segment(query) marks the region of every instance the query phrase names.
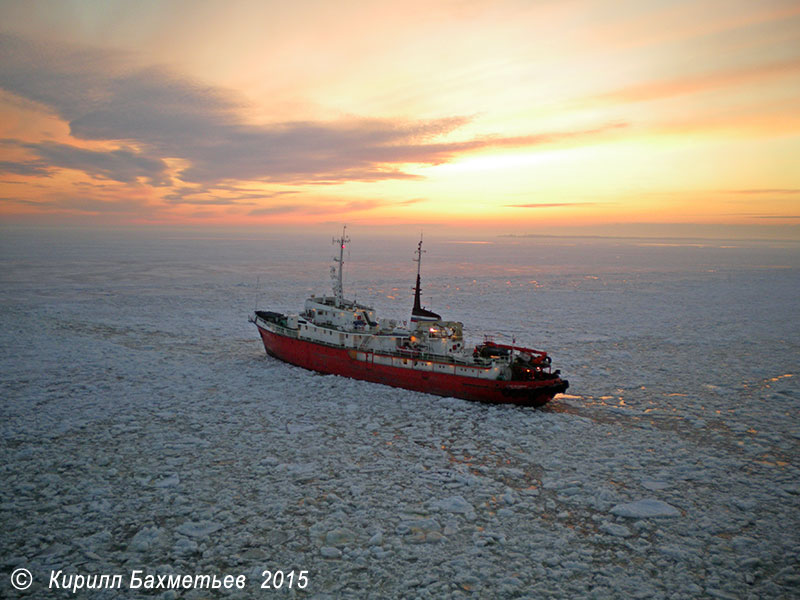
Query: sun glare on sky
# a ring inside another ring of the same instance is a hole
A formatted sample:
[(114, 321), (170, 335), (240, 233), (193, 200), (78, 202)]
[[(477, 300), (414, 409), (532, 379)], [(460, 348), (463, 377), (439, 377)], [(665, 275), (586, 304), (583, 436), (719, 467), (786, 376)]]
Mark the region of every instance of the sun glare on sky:
[(677, 236), (699, 226), (723, 235), (800, 238), (800, 5), (793, 1), (706, 0), (568, 1), (298, 2), (81, 2), (68, 2), (3, 2), (0, 14), (0, 223), (55, 226), (231, 226), (311, 228), (344, 222), (395, 229), (421, 225), (511, 233), (603, 232), (611, 228), (671, 227)]

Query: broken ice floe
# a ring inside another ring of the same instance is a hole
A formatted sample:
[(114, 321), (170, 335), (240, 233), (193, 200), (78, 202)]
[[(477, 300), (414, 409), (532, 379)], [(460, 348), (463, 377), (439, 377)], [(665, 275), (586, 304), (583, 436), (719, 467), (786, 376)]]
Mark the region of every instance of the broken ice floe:
[[(791, 526), (798, 500), (798, 361), (797, 269), (754, 269), (739, 263), (796, 265), (798, 255), (770, 250), (680, 253), (668, 269), (640, 247), (626, 258), (625, 243), (612, 248), (525, 240), (489, 245), (463, 262), (463, 249), (430, 278), (429, 289), (452, 305), (453, 314), (481, 338), (500, 322), (551, 352), (577, 395), (540, 410), (483, 405), (310, 373), (267, 357), (246, 317), (253, 304), (243, 280), (266, 268), (274, 281), (261, 304), (292, 311), (316, 283), (308, 279), (317, 260), (302, 243), (288, 251), (267, 242), (236, 242), (233, 256), (220, 245), (171, 241), (166, 253), (152, 243), (144, 256), (118, 242), (62, 253), (33, 241), (23, 261), (8, 258), (8, 231), (2, 232), (0, 259), (0, 368), (2, 480), (0, 510), (7, 527), (0, 538), (4, 569), (29, 568), (37, 579), (50, 568), (110, 574), (143, 567), (154, 572), (247, 573), (249, 583), (260, 582), (264, 567), (309, 569), (311, 597), (478, 597), (597, 598), (791, 597), (797, 586), (798, 536)], [(411, 262), (397, 259), (405, 250), (380, 245), (383, 285), (395, 285)], [(409, 307), (410, 292), (394, 301), (364, 291), (382, 315), (395, 318)], [(531, 321), (530, 269), (537, 270), (535, 305), (548, 308)], [(694, 272), (694, 265), (724, 260), (728, 266), (717, 274)], [(644, 496), (673, 508), (653, 511), (635, 503)], [(584, 283), (587, 268), (601, 269), (591, 288)], [(241, 598), (262, 598), (264, 593), (254, 584)], [(493, 251), (491, 266), (479, 260)]]
[(643, 499), (636, 501), (617, 505), (611, 508), (610, 512), (615, 515), (627, 518), (641, 518), (676, 517), (681, 515), (680, 510), (665, 502), (654, 499)]
[(211, 521), (204, 520), (202, 521), (198, 521), (186, 522), (177, 527), (177, 532), (193, 538), (202, 539), (207, 537), (223, 528), (223, 524)]

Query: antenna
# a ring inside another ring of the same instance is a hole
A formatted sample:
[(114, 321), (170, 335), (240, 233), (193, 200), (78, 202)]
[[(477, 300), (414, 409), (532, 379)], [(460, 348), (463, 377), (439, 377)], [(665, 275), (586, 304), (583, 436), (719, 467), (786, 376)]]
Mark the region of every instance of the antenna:
[(427, 251), (422, 249), (423, 240), (422, 233), (420, 235), (420, 239), (416, 253), (417, 257), (412, 260), (418, 263), (417, 281), (417, 285), (419, 285), (420, 272), (421, 264), (421, 255)]

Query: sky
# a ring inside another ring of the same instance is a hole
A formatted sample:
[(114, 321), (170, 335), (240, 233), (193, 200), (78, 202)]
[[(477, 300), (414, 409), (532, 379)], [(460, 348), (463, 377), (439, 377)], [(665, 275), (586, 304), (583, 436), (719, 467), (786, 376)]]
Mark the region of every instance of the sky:
[(0, 6), (0, 224), (57, 227), (215, 227), (329, 231), (342, 224), (377, 231), (476, 231), (517, 234), (554, 234), (709, 235), (800, 239), (800, 2), (774, 0), (584, 0), (320, 1), (272, 2), (264, 0), (184, 1), (1, 1)]

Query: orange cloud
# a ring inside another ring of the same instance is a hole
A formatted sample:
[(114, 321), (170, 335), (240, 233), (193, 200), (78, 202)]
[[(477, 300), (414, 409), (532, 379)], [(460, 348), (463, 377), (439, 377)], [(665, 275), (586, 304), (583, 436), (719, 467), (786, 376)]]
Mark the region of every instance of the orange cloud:
[(800, 194), (800, 189), (794, 188), (782, 188), (778, 189), (750, 189), (728, 190), (727, 193), (753, 195), (762, 195), (767, 194), (771, 195), (775, 194), (782, 195), (793, 195)]
[(578, 206), (597, 205), (597, 202), (562, 202), (558, 203), (543, 203), (521, 204), (514, 204), (504, 205), (504, 207), (511, 208), (532, 208), (536, 209), (541, 208), (556, 208)]
[(770, 64), (709, 73), (666, 80), (648, 82), (630, 86), (594, 97), (595, 101), (606, 102), (641, 102), (703, 92), (720, 88), (754, 83), (768, 79), (792, 75), (800, 73), (800, 59), (794, 59)]

